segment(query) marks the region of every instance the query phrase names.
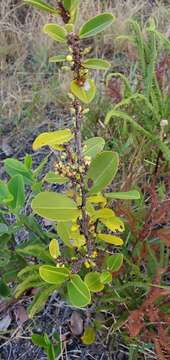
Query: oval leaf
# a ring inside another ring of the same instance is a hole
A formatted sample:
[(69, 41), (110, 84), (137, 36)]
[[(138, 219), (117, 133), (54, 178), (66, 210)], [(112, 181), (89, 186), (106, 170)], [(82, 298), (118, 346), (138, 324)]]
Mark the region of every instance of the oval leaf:
[(77, 97), (84, 103), (88, 104), (89, 103), (93, 100), (94, 97), (96, 92), (96, 88), (93, 80), (89, 79), (87, 79), (83, 86), (79, 86), (76, 80), (74, 80), (71, 82), (71, 86), (70, 89), (73, 94)]
[(112, 280), (112, 276), (110, 272), (106, 271), (104, 271), (100, 276), (100, 281), (104, 284), (110, 283)]
[(56, 24), (50, 23), (48, 24), (46, 24), (43, 28), (43, 32), (47, 34), (48, 34), (48, 36), (57, 41), (61, 43), (66, 43), (67, 37), (67, 33), (64, 28)]
[(110, 218), (115, 217), (115, 214), (112, 209), (104, 208), (99, 210), (98, 210), (94, 212), (92, 216), (93, 220), (102, 219), (106, 219)]
[(123, 255), (119, 253), (120, 254), (116, 254), (108, 257), (107, 262), (107, 267), (109, 271), (115, 272), (119, 271), (119, 270), (121, 267), (123, 263)]
[(49, 265), (42, 265), (41, 267), (40, 265), (39, 271), (40, 277), (46, 282), (50, 284), (53, 284), (60, 285), (64, 282), (69, 278), (69, 270), (65, 267), (57, 267)]
[(54, 8), (50, 5), (41, 0), (25, 0), (23, 1), (29, 5), (31, 5), (39, 9), (49, 13), (55, 15), (55, 16), (59, 14), (59, 12)]
[(110, 199), (114, 199), (127, 200), (136, 200), (140, 199), (140, 193), (138, 191), (134, 190), (133, 191), (123, 192), (116, 192), (106, 193), (105, 196)]
[(67, 285), (68, 295), (70, 302), (73, 306), (80, 308), (87, 306), (91, 301), (91, 297), (90, 292), (87, 286), (80, 277), (79, 275), (75, 274), (76, 275), (72, 275), (72, 277), (70, 281), (69, 281)]
[(52, 258), (57, 259), (58, 256), (60, 256), (60, 252), (58, 240), (54, 239), (53, 238), (50, 242), (49, 246), (49, 250), (51, 257), (54, 257)]
[(98, 153), (102, 151), (105, 145), (105, 140), (101, 137), (93, 137), (93, 138), (86, 140), (83, 145), (83, 155), (86, 156), (91, 157), (89, 158), (94, 158)]
[(93, 58), (89, 58), (91, 59), (86, 59), (83, 63), (84, 66), (89, 69), (100, 70), (104, 70), (104, 71), (109, 69), (111, 65), (108, 61), (101, 59)]
[(76, 220), (80, 213), (75, 202), (71, 199), (64, 195), (55, 193), (53, 192), (41, 192), (36, 196), (32, 202), (32, 208), (35, 213), (49, 220), (56, 221), (63, 221)]
[(86, 38), (92, 37), (106, 29), (107, 27), (111, 25), (114, 19), (114, 18), (111, 13), (103, 13), (92, 18), (84, 24), (83, 25), (80, 30), (79, 35), (81, 39)]
[(86, 345), (88, 346), (94, 343), (95, 342), (96, 334), (95, 329), (91, 327), (87, 327), (84, 332), (83, 336), (81, 338), (82, 342)]
[(61, 185), (66, 183), (70, 180), (66, 177), (63, 177), (60, 175), (54, 172), (51, 172), (51, 171), (47, 173), (43, 180), (51, 184), (59, 184)]
[(100, 219), (101, 222), (110, 230), (114, 232), (123, 232), (124, 230), (124, 225), (123, 221), (119, 218), (115, 216), (116, 217), (105, 219)]
[(103, 283), (101, 283), (100, 277), (100, 273), (96, 272), (91, 272), (87, 274), (86, 275), (84, 280), (91, 292), (98, 292), (102, 291), (104, 287)]
[(120, 238), (119, 237), (108, 234), (104, 234), (106, 233), (102, 234), (97, 234), (98, 239), (99, 239), (107, 243), (112, 244), (116, 246), (120, 246), (123, 245), (123, 240)]
[(116, 152), (108, 151), (104, 151), (97, 155), (96, 157), (91, 163), (90, 167), (86, 176), (85, 181), (87, 189), (89, 189), (89, 194), (96, 194), (102, 190), (108, 185), (111, 183), (118, 170), (119, 158), (117, 153)]
[(53, 148), (58, 150), (58, 145), (62, 145), (65, 143), (66, 143), (74, 137), (69, 129), (64, 129), (66, 130), (60, 130), (53, 132), (46, 132), (39, 135), (35, 140), (33, 144), (33, 150), (37, 150), (42, 147), (45, 146), (49, 146)]

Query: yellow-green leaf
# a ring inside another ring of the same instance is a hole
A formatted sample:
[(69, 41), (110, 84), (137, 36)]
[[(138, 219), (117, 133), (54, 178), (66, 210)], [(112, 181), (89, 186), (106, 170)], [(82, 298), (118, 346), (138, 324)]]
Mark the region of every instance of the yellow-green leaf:
[(108, 151), (103, 151), (94, 158), (91, 163), (89, 169), (85, 178), (85, 183), (90, 195), (99, 193), (102, 190), (108, 185), (111, 183), (116, 174), (118, 169), (119, 159), (118, 155), (116, 152)]
[(105, 144), (105, 140), (101, 137), (94, 137), (85, 141), (83, 145), (83, 155), (87, 157), (94, 158), (97, 154), (103, 150)]
[(109, 271), (105, 271), (101, 273), (100, 277), (100, 281), (104, 284), (110, 283), (112, 280), (112, 276), (110, 272)]
[(113, 255), (108, 257), (107, 260), (107, 267), (109, 271), (114, 272), (118, 272), (121, 267), (123, 263), (123, 255), (120, 253)]
[(105, 219), (100, 219), (100, 220), (108, 229), (113, 231), (114, 232), (123, 232), (124, 230), (124, 225), (123, 221), (119, 218), (115, 216), (116, 217)]
[(42, 265), (41, 267), (40, 265), (39, 271), (40, 277), (46, 282), (50, 284), (53, 284), (60, 285), (68, 279), (69, 277), (70, 272), (69, 271), (66, 267), (57, 267), (49, 265)]
[(102, 195), (93, 195), (95, 196), (90, 196), (87, 198), (87, 202), (96, 204), (100, 204), (101, 202), (101, 204), (105, 205), (107, 201), (106, 202), (106, 198)]
[(103, 218), (101, 219), (106, 219), (110, 218), (115, 217), (115, 214), (112, 209), (106, 208), (102, 208), (104, 209), (100, 209), (94, 212), (93, 217), (92, 215), (93, 220), (99, 219)]
[(59, 185), (67, 183), (70, 180), (66, 177), (64, 177), (60, 175), (57, 173), (51, 171), (49, 172), (45, 175), (45, 176), (43, 180), (51, 184), (61, 184)]
[(112, 244), (116, 246), (120, 246), (123, 245), (123, 240), (120, 238), (119, 237), (108, 234), (102, 233), (104, 234), (97, 234), (97, 238), (107, 243)]
[(24, 0), (24, 2), (37, 8), (44, 11), (56, 16), (59, 14), (58, 10), (57, 10), (50, 5), (41, 0)]
[(140, 199), (140, 193), (136, 190), (131, 190), (133, 191), (123, 192), (114, 192), (106, 193), (105, 196), (110, 199), (114, 199), (127, 200), (136, 200)]
[(86, 345), (88, 346), (93, 344), (95, 341), (96, 336), (96, 332), (94, 328), (90, 327), (87, 327), (84, 332), (83, 336), (81, 338), (82, 342)]
[(49, 220), (56, 221), (63, 221), (76, 220), (80, 213), (75, 202), (71, 199), (64, 195), (53, 192), (41, 192), (33, 199), (32, 204), (32, 208), (35, 213)]
[(86, 241), (84, 235), (80, 234), (79, 232), (73, 231), (70, 234), (70, 243), (72, 246), (73, 247), (77, 247), (78, 249), (85, 245), (86, 243)]
[(64, 62), (66, 59), (66, 55), (57, 55), (53, 56), (49, 58), (49, 62), (53, 63)]
[(92, 37), (106, 29), (107, 27), (111, 25), (114, 19), (113, 15), (110, 13), (103, 13), (92, 18), (84, 24), (83, 25), (80, 30), (79, 33), (80, 39)]
[(73, 135), (69, 129), (64, 129), (66, 130), (60, 130), (52, 132), (46, 132), (39, 135), (35, 140), (33, 144), (33, 150), (37, 150), (42, 147), (45, 146), (49, 146), (54, 149), (58, 149), (58, 146), (63, 144), (66, 143), (73, 138)]
[(81, 308), (86, 306), (91, 303), (91, 298), (90, 291), (85, 283), (80, 277), (79, 275), (75, 274), (73, 276), (72, 274), (71, 280), (67, 283), (67, 287), (68, 295), (70, 302), (74, 307)]
[(91, 273), (87, 273), (84, 280), (91, 292), (99, 292), (103, 290), (104, 286), (100, 279), (100, 273), (96, 272), (89, 272)]
[(67, 39), (67, 34), (66, 30), (62, 27), (56, 24), (50, 23), (48, 24), (46, 24), (43, 28), (43, 32), (45, 33), (54, 40), (55, 40), (61, 43), (66, 43)]
[(94, 58), (89, 58), (91, 59), (86, 59), (83, 63), (84, 66), (89, 69), (100, 70), (104, 70), (104, 71), (108, 69), (111, 65), (108, 61), (102, 59)]
[(53, 238), (50, 242), (49, 247), (49, 251), (51, 256), (55, 259), (57, 259), (58, 256), (60, 256), (60, 252), (58, 240), (54, 239)]
[(64, 243), (67, 246), (71, 248), (73, 248), (73, 244), (72, 246), (70, 239), (71, 229), (71, 223), (63, 222), (59, 222), (57, 226), (57, 232), (61, 239)]
[(72, 93), (84, 103), (88, 104), (89, 103), (93, 100), (94, 97), (96, 92), (96, 88), (93, 80), (89, 79), (87, 79), (84, 84), (85, 85), (79, 86), (79, 85), (76, 80), (74, 80), (71, 82), (71, 86), (70, 88)]

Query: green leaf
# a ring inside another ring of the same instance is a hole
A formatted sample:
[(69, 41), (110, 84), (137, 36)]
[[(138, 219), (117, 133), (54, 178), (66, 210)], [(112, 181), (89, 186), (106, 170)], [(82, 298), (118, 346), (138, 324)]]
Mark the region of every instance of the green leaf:
[(107, 208), (104, 208), (94, 211), (93, 215), (92, 213), (92, 218), (94, 221), (98, 219), (108, 219), (108, 218), (110, 219), (115, 217), (115, 214), (112, 209)]
[(83, 63), (84, 66), (89, 69), (100, 70), (104, 70), (104, 71), (109, 69), (111, 65), (108, 61), (102, 59), (94, 58), (89, 58), (91, 59), (86, 59)]
[(4, 266), (8, 265), (9, 261), (10, 261), (11, 253), (8, 249), (9, 248), (2, 248), (4, 249), (0, 249), (0, 267), (6, 267)]
[(87, 286), (91, 292), (99, 292), (103, 290), (104, 286), (100, 279), (100, 273), (96, 272), (91, 272), (87, 274), (86, 275), (84, 280)]
[(110, 230), (114, 232), (123, 232), (124, 230), (124, 225), (123, 221), (119, 218), (115, 216), (115, 217), (110, 218), (106, 219), (100, 219), (101, 222)]
[(44, 178), (43, 181), (45, 181), (51, 184), (59, 184), (61, 185), (66, 183), (70, 180), (66, 177), (64, 177), (54, 172), (51, 171), (47, 173)]
[(138, 191), (134, 190), (126, 192), (117, 192), (105, 193), (105, 196), (110, 199), (114, 199), (129, 200), (136, 200), (140, 199), (140, 193)]
[(11, 296), (11, 292), (9, 288), (3, 279), (0, 279), (0, 298), (2, 297), (4, 298), (9, 297)]
[(108, 151), (103, 151), (95, 157), (93, 161), (92, 161), (86, 176), (85, 179), (86, 186), (89, 191), (89, 194), (96, 194), (102, 190), (108, 185), (111, 183), (117, 172), (119, 163), (119, 158), (117, 153), (116, 152)]
[(30, 241), (30, 240), (20, 245), (16, 248), (16, 252), (21, 255), (35, 257), (39, 259), (47, 262), (52, 263), (54, 262), (48, 252), (48, 248), (42, 244), (40, 243), (42, 242), (35, 243), (35, 241)]
[(48, 348), (47, 347), (47, 344), (46, 343), (43, 335), (35, 334), (33, 334), (31, 339), (33, 343), (34, 344), (44, 349)]
[(83, 25), (80, 30), (79, 35), (81, 39), (86, 38), (92, 37), (106, 29), (107, 27), (111, 25), (114, 19), (113, 15), (110, 13), (103, 13), (92, 18), (84, 24)]
[(4, 234), (8, 234), (9, 230), (7, 225), (4, 223), (0, 223), (0, 236), (2, 236)]
[(123, 240), (120, 238), (119, 237), (108, 234), (102, 233), (104, 234), (97, 234), (97, 237), (98, 239), (110, 244), (117, 246), (119, 246), (123, 245)]
[(8, 183), (8, 187), (10, 192), (13, 196), (13, 200), (9, 203), (9, 206), (13, 209), (21, 209), (24, 205), (25, 201), (24, 184), (23, 176), (21, 175), (15, 175)]
[(96, 336), (96, 332), (94, 328), (90, 327), (87, 327), (84, 332), (83, 337), (82, 335), (81, 339), (83, 343), (84, 344), (88, 346), (93, 344), (95, 341)]
[(9, 158), (4, 161), (4, 163), (5, 169), (9, 176), (10, 175), (12, 177), (16, 175), (22, 175), (24, 179), (25, 184), (29, 184), (28, 185), (32, 184), (33, 180), (33, 176), (30, 170), (28, 170), (26, 166), (21, 162), (16, 159), (10, 158)]
[(66, 143), (73, 138), (73, 135), (69, 129), (64, 129), (66, 130), (61, 130), (50, 132), (46, 132), (39, 135), (35, 140), (33, 144), (33, 150), (37, 150), (44, 146), (49, 146), (54, 149), (57, 150), (59, 145), (64, 145), (62, 144)]
[(91, 301), (91, 297), (90, 292), (87, 286), (80, 277), (79, 275), (75, 274), (73, 275), (72, 275), (71, 279), (67, 284), (68, 296), (71, 304), (76, 307), (79, 308), (81, 308), (87, 306)]
[(73, 80), (71, 83), (70, 89), (73, 94), (74, 95), (80, 99), (83, 103), (87, 104), (91, 102), (94, 98), (96, 93), (96, 88), (93, 80), (89, 79), (87, 79), (84, 84), (83, 86), (79, 86), (76, 80)]
[(25, 0), (23, 1), (29, 5), (32, 5), (37, 8), (44, 11), (49, 13), (55, 15), (55, 16), (59, 14), (59, 12), (54, 8), (50, 5), (41, 0)]
[[(26, 262), (24, 258), (16, 253), (15, 252), (15, 256), (14, 253), (10, 256), (12, 257), (9, 259), (7, 267), (2, 266), (4, 267), (0, 270), (1, 271), (2, 269), (3, 273), (3, 278), (6, 283), (7, 283), (11, 282), (16, 281), (17, 273), (26, 266)], [(8, 254), (7, 250), (3, 251), (6, 256)]]
[(58, 240), (54, 239), (53, 238), (50, 242), (49, 247), (49, 251), (52, 258), (57, 259), (58, 256), (60, 256), (60, 250)]
[(110, 272), (106, 271), (105, 271), (101, 273), (100, 277), (100, 281), (104, 284), (110, 283), (112, 280), (112, 276)]
[(39, 288), (44, 285), (43, 284), (43, 283), (39, 275), (40, 274), (31, 274), (16, 287), (15, 292), (15, 298), (17, 298), (27, 290), (33, 288)]
[(55, 40), (61, 43), (66, 43), (67, 37), (67, 33), (64, 28), (56, 24), (50, 23), (49, 24), (45, 24), (45, 26), (43, 28), (43, 32), (45, 33), (54, 40)]
[(52, 63), (64, 62), (66, 59), (66, 55), (57, 55), (49, 58), (49, 62)]
[(83, 144), (83, 155), (86, 156), (91, 157), (89, 158), (94, 158), (98, 153), (102, 151), (105, 145), (105, 140), (101, 137), (93, 137), (93, 138), (86, 140)]
[(7, 184), (1, 180), (0, 181), (0, 204), (5, 204), (11, 202), (13, 200), (13, 196), (9, 191)]
[(72, 246), (70, 239), (71, 229), (71, 223), (63, 222), (59, 222), (57, 226), (57, 232), (62, 241), (66, 244), (65, 245), (71, 248), (73, 248), (73, 244)]
[(65, 267), (58, 267), (47, 265), (42, 265), (41, 267), (40, 265), (39, 271), (41, 278), (46, 282), (50, 284), (54, 284), (57, 286), (61, 285), (64, 282), (69, 278), (69, 274), (70, 274), (69, 270)]
[(49, 220), (56, 221), (63, 221), (76, 220), (80, 213), (75, 202), (71, 199), (66, 196), (65, 195), (52, 192), (41, 192), (36, 196), (32, 202), (32, 208), (35, 213)]
[(114, 272), (118, 272), (121, 267), (123, 263), (123, 255), (119, 253), (120, 254), (116, 254), (108, 257), (107, 260), (107, 267), (109, 271)]
[(77, 8), (80, 3), (80, 0), (64, 0), (64, 8), (69, 11), (71, 11)]
[(39, 289), (34, 298), (31, 304), (29, 305), (28, 310), (28, 315), (31, 320), (34, 316), (36, 314), (41, 311), (44, 307), (49, 297), (56, 289), (56, 285), (50, 285), (48, 284)]

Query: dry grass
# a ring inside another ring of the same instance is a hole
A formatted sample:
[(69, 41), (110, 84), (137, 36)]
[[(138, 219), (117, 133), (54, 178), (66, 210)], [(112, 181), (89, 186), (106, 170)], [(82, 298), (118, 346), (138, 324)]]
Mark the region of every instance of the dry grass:
[[(43, 24), (51, 19), (47, 15), (29, 7), (23, 4), (22, 0), (1, 0), (0, 5), (0, 107), (0, 120), (1, 128), (5, 127), (5, 123), (12, 123), (18, 126), (25, 124), (44, 121), (45, 111), (51, 102), (55, 105), (63, 107), (65, 103), (65, 98), (64, 94), (67, 89), (67, 74), (63, 78), (59, 71), (55, 72), (57, 68), (53, 65), (48, 65), (48, 55), (58, 53), (58, 45), (50, 40), (41, 31)], [(81, 11), (80, 24), (91, 16), (102, 11), (109, 10), (116, 16), (116, 20), (113, 25), (111, 30), (104, 35), (102, 41), (95, 40), (94, 52), (98, 55), (102, 55), (119, 51), (120, 43), (113, 41), (118, 35), (127, 33), (127, 25), (126, 20), (132, 17), (140, 17), (141, 21), (144, 23), (149, 15), (154, 14), (157, 20), (159, 28), (168, 35), (170, 34), (170, 28), (168, 19), (170, 18), (170, 7), (165, 6), (163, 1), (157, 1), (155, 6), (148, 5), (150, 1), (138, 0), (112, 0), (98, 1), (85, 0)], [(62, 84), (62, 91), (58, 89), (58, 83)]]

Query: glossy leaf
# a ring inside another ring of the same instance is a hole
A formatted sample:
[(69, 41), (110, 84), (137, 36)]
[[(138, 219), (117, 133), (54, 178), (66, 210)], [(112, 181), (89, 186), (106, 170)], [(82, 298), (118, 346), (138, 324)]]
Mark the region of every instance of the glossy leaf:
[(114, 272), (118, 272), (121, 267), (123, 263), (123, 255), (119, 253), (120, 254), (116, 254), (108, 257), (107, 262), (107, 267), (109, 271)]
[(41, 0), (24, 0), (24, 2), (37, 8), (44, 11), (56, 16), (57, 15), (60, 13), (54, 8), (50, 5)]
[(83, 343), (84, 344), (88, 346), (92, 345), (95, 341), (96, 336), (96, 332), (94, 328), (90, 327), (87, 327), (84, 332), (83, 337), (82, 335), (81, 339)]
[(13, 196), (10, 192), (6, 183), (1, 180), (0, 181), (0, 204), (5, 204), (11, 202), (13, 200)]
[(64, 62), (66, 59), (66, 55), (57, 55), (53, 56), (49, 58), (49, 62), (52, 63)]
[(102, 190), (108, 185), (111, 183), (116, 174), (118, 169), (119, 159), (118, 154), (114, 152), (110, 151), (103, 151), (95, 157), (90, 166), (85, 179), (86, 186), (89, 191), (89, 195), (96, 194)]
[(41, 265), (39, 269), (39, 273), (42, 279), (46, 282), (50, 284), (56, 284), (56, 286), (58, 286), (65, 282), (69, 277), (70, 272), (69, 271), (66, 267), (57, 267), (49, 265)]
[(119, 218), (115, 216), (116, 217), (105, 219), (100, 219), (100, 220), (108, 229), (113, 231), (114, 232), (123, 232), (124, 230), (124, 225), (123, 221)]
[(93, 80), (89, 79), (87, 79), (84, 84), (85, 85), (79, 86), (79, 85), (76, 80), (73, 80), (71, 83), (70, 89), (73, 94), (74, 95), (78, 98), (84, 103), (88, 104), (89, 103), (94, 99), (96, 92), (96, 88)]
[(114, 18), (111, 13), (103, 13), (92, 18), (84, 24), (83, 25), (80, 30), (79, 35), (81, 39), (86, 38), (92, 37), (96, 35), (104, 30), (109, 26), (111, 25), (114, 19)]
[(101, 137), (93, 137), (93, 138), (86, 140), (83, 144), (83, 155), (88, 157), (93, 158), (100, 152), (102, 151), (105, 145), (105, 140)]
[(63, 222), (59, 222), (57, 226), (57, 232), (61, 239), (64, 243), (67, 246), (71, 248), (74, 246), (72, 245), (70, 240), (71, 228), (71, 223)]
[(21, 175), (15, 175), (8, 183), (8, 187), (10, 192), (13, 196), (13, 200), (9, 203), (9, 206), (13, 209), (20, 209), (24, 206), (25, 200), (24, 187), (24, 183), (23, 176)]
[(58, 145), (62, 145), (65, 143), (66, 143), (74, 137), (69, 129), (64, 129), (66, 130), (60, 130), (52, 132), (46, 132), (39, 135), (35, 140), (33, 144), (33, 150), (37, 150), (42, 147), (45, 146), (49, 146), (54, 149), (58, 149)]
[(108, 218), (110, 219), (116, 216), (115, 215), (115, 214), (112, 209), (107, 208), (103, 208), (103, 209), (98, 210), (94, 212), (92, 216), (93, 220), (102, 219), (108, 219)]
[(105, 71), (109, 69), (111, 65), (108, 61), (101, 59), (93, 58), (89, 58), (91, 59), (86, 59), (83, 63), (83, 64), (85, 67), (85, 68), (97, 70), (101, 70)]
[(46, 24), (43, 28), (43, 32), (47, 34), (48, 34), (49, 37), (58, 42), (62, 43), (66, 43), (67, 37), (67, 33), (64, 28), (56, 24), (50, 23), (48, 24)]
[(114, 199), (127, 200), (136, 200), (140, 199), (140, 193), (138, 191), (134, 190), (126, 192), (115, 192), (105, 193), (105, 196), (110, 199)]
[(81, 308), (87, 306), (91, 301), (91, 297), (90, 292), (87, 286), (80, 277), (79, 275), (75, 274), (73, 275), (72, 275), (71, 279), (67, 284), (68, 296), (71, 304), (75, 307)]
[(47, 182), (47, 183), (54, 184), (59, 184), (61, 185), (66, 183), (70, 180), (66, 177), (64, 177), (54, 172), (51, 171), (47, 173), (43, 180)]
[(4, 163), (5, 169), (8, 174), (12, 177), (16, 175), (22, 175), (24, 179), (25, 184), (32, 184), (33, 180), (33, 176), (30, 170), (28, 170), (26, 166), (21, 162), (16, 159), (10, 158), (9, 158), (4, 161)]
[(76, 220), (80, 213), (75, 202), (71, 199), (64, 195), (52, 192), (41, 192), (36, 196), (32, 202), (32, 208), (35, 213), (49, 220), (56, 221), (63, 221)]
[(49, 251), (52, 258), (57, 259), (58, 256), (60, 256), (60, 252), (58, 240), (54, 239), (53, 238), (50, 242), (49, 247)]
[(104, 284), (110, 283), (112, 280), (112, 276), (110, 272), (109, 271), (105, 271), (101, 273), (100, 277), (100, 281)]
[(104, 234), (106, 233), (102, 234), (97, 234), (97, 237), (98, 239), (110, 244), (117, 246), (119, 246), (123, 245), (123, 240), (120, 238), (119, 237), (108, 234)]
[(99, 292), (103, 290), (104, 286), (100, 279), (100, 273), (96, 272), (91, 272), (87, 274), (86, 275), (84, 280), (91, 292)]

